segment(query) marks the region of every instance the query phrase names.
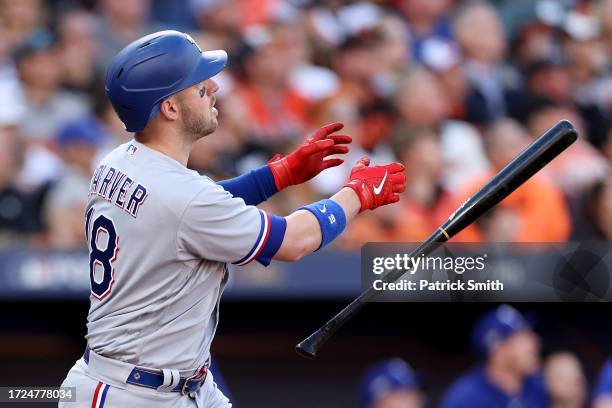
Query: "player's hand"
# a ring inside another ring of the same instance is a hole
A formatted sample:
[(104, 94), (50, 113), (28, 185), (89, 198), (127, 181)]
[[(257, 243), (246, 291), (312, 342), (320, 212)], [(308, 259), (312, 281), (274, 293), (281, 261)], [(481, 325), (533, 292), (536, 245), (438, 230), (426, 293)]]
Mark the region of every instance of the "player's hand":
[(369, 167), (369, 157), (362, 157), (353, 168), (349, 177), (349, 181), (345, 186), (353, 189), (357, 194), (361, 203), (361, 211), (368, 209), (374, 209), (383, 205), (394, 203), (400, 200), (400, 193), (405, 190), (406, 175), (403, 173), (404, 167), (401, 163), (392, 163), (379, 166)]
[(338, 134), (331, 134), (342, 129), (344, 125), (341, 123), (333, 123), (322, 127), (315, 132), (314, 135), (305, 140), (296, 150), (284, 157), (279, 154), (275, 155), (268, 163), (274, 177), (276, 186), (278, 191), (286, 187), (302, 183), (311, 179), (327, 168), (337, 166), (343, 163), (342, 159), (336, 158), (324, 160), (331, 155), (347, 153), (349, 149), (346, 145), (352, 141), (350, 136)]

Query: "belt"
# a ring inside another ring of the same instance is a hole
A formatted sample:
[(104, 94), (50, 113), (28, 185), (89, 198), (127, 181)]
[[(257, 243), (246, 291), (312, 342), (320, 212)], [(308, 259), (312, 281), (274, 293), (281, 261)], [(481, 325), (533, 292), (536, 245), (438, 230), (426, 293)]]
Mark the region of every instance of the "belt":
[[(157, 389), (164, 384), (164, 374), (162, 370), (156, 370), (148, 368), (138, 367), (134, 367), (126, 380), (126, 383), (158, 390)], [(204, 382), (208, 373), (206, 366), (202, 366), (194, 375), (187, 377), (181, 377), (176, 387), (170, 390), (172, 392), (180, 392), (182, 396), (197, 392)], [(89, 346), (87, 346), (83, 356), (85, 363), (89, 364), (90, 350)]]

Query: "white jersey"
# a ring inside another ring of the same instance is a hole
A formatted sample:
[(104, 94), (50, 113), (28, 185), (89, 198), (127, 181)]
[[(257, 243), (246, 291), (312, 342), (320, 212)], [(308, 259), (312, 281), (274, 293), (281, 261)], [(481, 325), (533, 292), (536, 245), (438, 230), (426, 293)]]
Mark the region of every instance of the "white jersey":
[(136, 141), (131, 141), (115, 149), (101, 161), (91, 180), (86, 217), (86, 235), (90, 253), (91, 304), (88, 316), (88, 333), (86, 337), (90, 348), (103, 356), (146, 367), (188, 370), (204, 365), (208, 360), (210, 346), (217, 326), (219, 300), (228, 277), (227, 262), (243, 264), (255, 258), (269, 231), (268, 215), (253, 206), (247, 206), (241, 198), (235, 198), (212, 180), (186, 168), (175, 160)]

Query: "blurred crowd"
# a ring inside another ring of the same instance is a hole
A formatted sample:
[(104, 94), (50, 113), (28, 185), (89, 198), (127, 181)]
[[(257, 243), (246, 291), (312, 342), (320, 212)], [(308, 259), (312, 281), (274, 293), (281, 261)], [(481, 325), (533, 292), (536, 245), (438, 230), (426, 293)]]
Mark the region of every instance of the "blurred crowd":
[(363, 154), (371, 157), (374, 165), (397, 159), (405, 164), (409, 183), (400, 203), (364, 215), (354, 222), (335, 246), (352, 250), (369, 241), (420, 241), (430, 234), (452, 211), (536, 137), (562, 119), (569, 119), (579, 130), (580, 140), (541, 173), (459, 236), (457, 241), (562, 242), (572, 239), (612, 239), (612, 59), (612, 0), (521, 0), (473, 1), (447, 0), (186, 0), (169, 2), (160, 0), (0, 0), (0, 236), (7, 245), (26, 243), (55, 248), (71, 248), (83, 246), (83, 212), (93, 165), (111, 148), (130, 139), (105, 96), (103, 86), (106, 64), (123, 46), (146, 33), (169, 28), (189, 32), (204, 49), (225, 49), (230, 56), (229, 65), (218, 77), (219, 130), (196, 144), (188, 166), (220, 180), (264, 164), (276, 153), (288, 152), (320, 125), (341, 120), (354, 141), (343, 165), (325, 172), (307, 184), (286, 190), (264, 204), (266, 209), (283, 216), (305, 203), (331, 194), (344, 184), (350, 168)]
[[(603, 365), (594, 383), (589, 386), (584, 367), (578, 356), (569, 350), (558, 350), (548, 354), (545, 360), (541, 358), (541, 340), (528, 318), (509, 305), (501, 305), (481, 316), (473, 327), (471, 341), (473, 350), (478, 359), (474, 366), (446, 387), (437, 405), (441, 408), (476, 408), (507, 407), (544, 408), (612, 408), (612, 359)], [(437, 397), (428, 390), (427, 379), (400, 357), (372, 364), (363, 374), (360, 391), (360, 406), (364, 408), (424, 408), (432, 405), (430, 397)]]

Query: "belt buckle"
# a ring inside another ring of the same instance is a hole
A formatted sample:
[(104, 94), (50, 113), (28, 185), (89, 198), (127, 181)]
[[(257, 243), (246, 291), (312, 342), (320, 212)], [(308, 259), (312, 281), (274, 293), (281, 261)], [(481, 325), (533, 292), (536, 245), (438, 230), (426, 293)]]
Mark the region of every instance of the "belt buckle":
[(186, 378), (182, 388), (181, 389), (181, 395), (185, 396), (189, 394), (188, 387), (190, 381), (195, 380), (201, 380), (201, 382), (205, 381), (207, 374), (207, 370), (206, 366), (202, 366), (195, 374), (191, 376)]

